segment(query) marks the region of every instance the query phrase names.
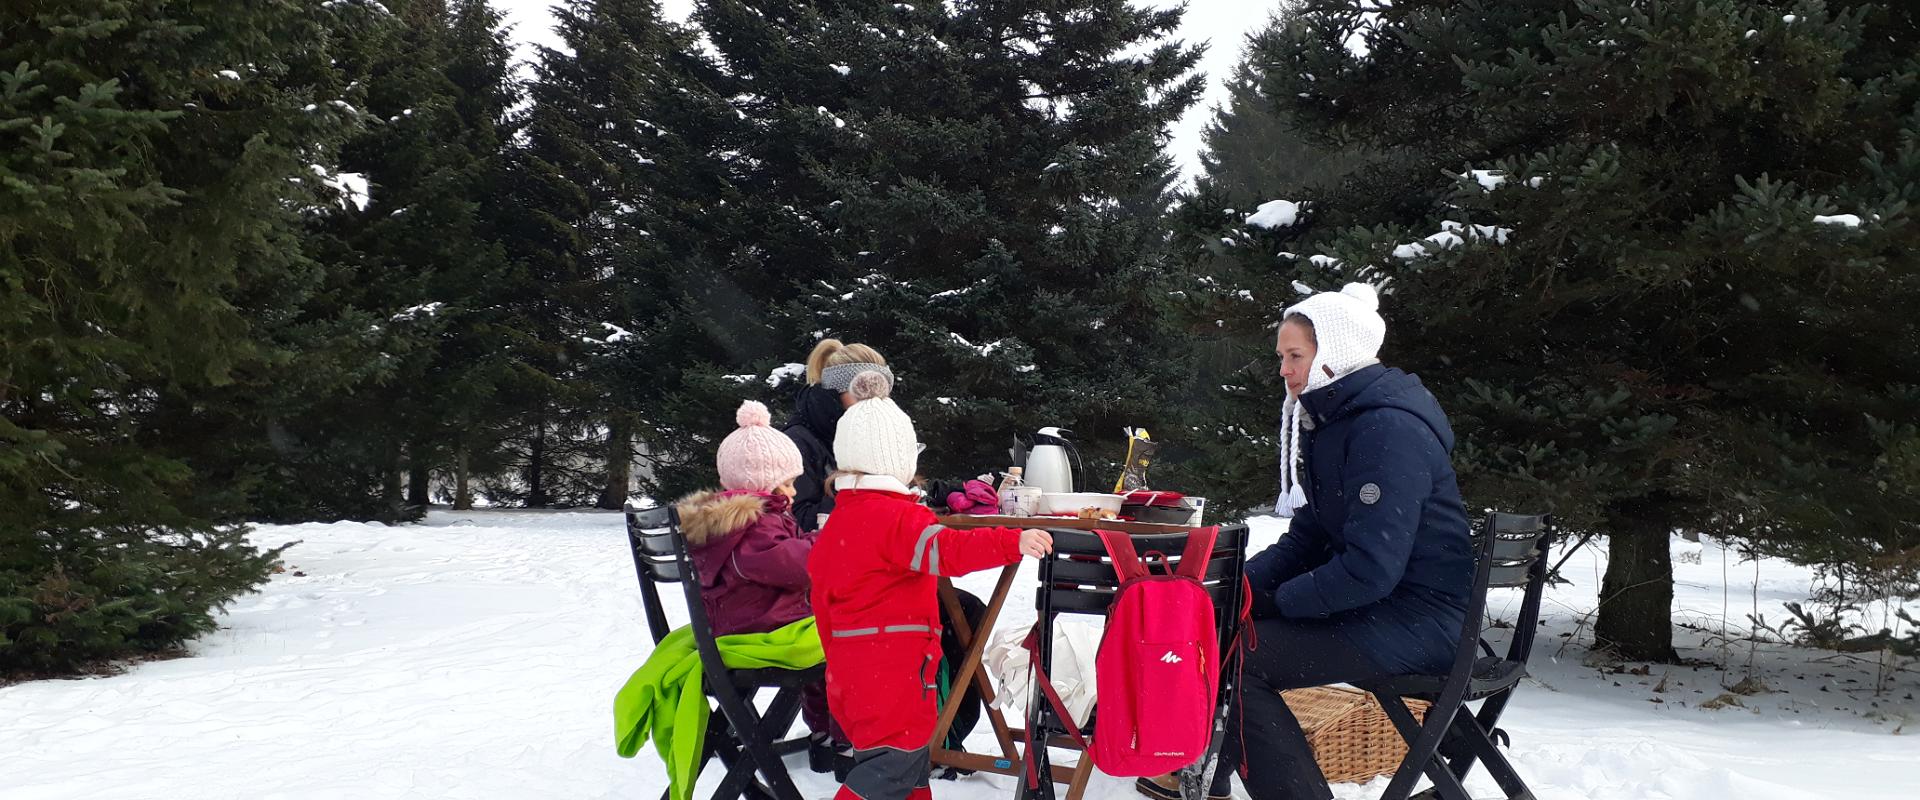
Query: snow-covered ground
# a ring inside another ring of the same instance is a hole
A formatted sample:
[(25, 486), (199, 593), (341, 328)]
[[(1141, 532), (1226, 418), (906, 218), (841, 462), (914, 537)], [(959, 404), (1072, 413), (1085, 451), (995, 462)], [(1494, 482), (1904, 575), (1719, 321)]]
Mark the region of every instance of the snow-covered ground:
[[(663, 771), (649, 749), (630, 761), (615, 756), (610, 697), (649, 649), (620, 517), (613, 513), (434, 512), (425, 525), (395, 528), (356, 524), (263, 527), (254, 536), (264, 546), (300, 540), (287, 554), (288, 571), (232, 607), (222, 630), (195, 644), (191, 658), (142, 664), (114, 677), (19, 684), (0, 691), (0, 798), (315, 798), (320, 797), (653, 798), (664, 788)], [(1699, 706), (1742, 677), (1749, 657), (1743, 644), (1724, 654), (1710, 633), (1682, 631), (1687, 655), (1707, 661), (1733, 660), (1734, 670), (1655, 666), (1645, 676), (1589, 663), (1576, 622), (1591, 609), (1605, 553), (1595, 547), (1576, 555), (1566, 571), (1575, 584), (1553, 589), (1534, 673), (1503, 721), (1514, 737), (1513, 758), (1542, 800), (1913, 798), (1920, 780), (1920, 674), (1900, 672), (1877, 694), (1875, 665), (1818, 651), (1765, 646), (1751, 657), (1764, 683), (1789, 692), (1740, 698), (1745, 707), (1705, 710)], [(1711, 631), (1740, 627), (1755, 605), (1771, 621), (1785, 617), (1780, 604), (1807, 597), (1812, 572), (1781, 563), (1742, 564), (1714, 546), (1678, 542), (1676, 620)], [(934, 787), (949, 800), (1009, 798), (1012, 780), (977, 775)], [(827, 798), (835, 788), (794, 760), (795, 775), (808, 798)], [(1090, 798), (1121, 800), (1135, 796), (1123, 781), (1097, 777)], [(1032, 619), (1030, 591), (1009, 604), (1008, 625)], [(1339, 798), (1377, 797), (1379, 787), (1344, 786)], [(962, 584), (984, 595), (992, 580), (974, 575)], [(1484, 780), (1469, 783), (1482, 798), (1497, 794)], [(1278, 536), (1279, 524), (1261, 524), (1262, 539)]]

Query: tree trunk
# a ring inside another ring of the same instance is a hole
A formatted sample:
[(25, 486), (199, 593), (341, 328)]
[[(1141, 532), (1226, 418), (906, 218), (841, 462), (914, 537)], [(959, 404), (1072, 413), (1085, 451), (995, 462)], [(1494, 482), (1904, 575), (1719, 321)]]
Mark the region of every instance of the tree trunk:
[(538, 508), (550, 505), (544, 486), (544, 461), (546, 457), (544, 442), (544, 420), (536, 422), (529, 446), (529, 457), (526, 474), (528, 486), (527, 503), (528, 507)]
[(383, 473), (383, 498), (386, 509), (384, 523), (395, 523), (404, 518), (403, 490), (401, 452), (398, 447), (391, 447), (386, 455)]
[(1601, 589), (1595, 636), (1598, 645), (1624, 659), (1637, 661), (1672, 662), (1678, 657), (1673, 647), (1672, 626), (1673, 574), (1668, 521), (1657, 511), (1643, 507), (1617, 509), (1609, 515), (1609, 558)]
[(632, 470), (633, 454), (631, 426), (624, 416), (616, 415), (609, 423), (608, 454), (606, 483), (597, 503), (597, 508), (615, 510), (623, 508), (627, 502)]
[(414, 443), (409, 450), (407, 504), (414, 507), (425, 507), (431, 504), (430, 491), (431, 472), (427, 460), (426, 447)]
[(455, 473), (455, 488), (452, 509), (456, 511), (464, 511), (473, 509), (473, 500), (470, 488), (470, 446), (463, 441), (459, 446), (456, 456)]

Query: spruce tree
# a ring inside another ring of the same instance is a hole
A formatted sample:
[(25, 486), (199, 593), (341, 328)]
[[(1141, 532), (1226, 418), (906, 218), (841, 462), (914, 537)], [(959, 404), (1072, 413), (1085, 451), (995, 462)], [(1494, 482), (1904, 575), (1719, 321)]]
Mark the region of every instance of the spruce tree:
[(1330, 184), (1345, 175), (1362, 157), (1333, 147), (1322, 147), (1306, 140), (1279, 108), (1262, 94), (1262, 41), (1281, 35), (1290, 6), (1283, 6), (1262, 28), (1246, 37), (1244, 52), (1226, 82), (1229, 93), (1227, 103), (1216, 111), (1203, 132), (1202, 173), (1196, 181), (1196, 194), (1215, 192), (1226, 202), (1250, 210), (1282, 190), (1292, 197), (1311, 187)]
[(227, 2), (160, 6), (103, 2), (10, 3), (1, 11), (0, 150), (0, 469), (0, 670), (67, 670), (104, 659), (171, 648), (214, 627), (213, 611), (265, 579), (276, 554), (251, 548), (242, 529), (226, 523), (245, 510), (240, 492), (196, 473), (184, 459), (181, 433), (165, 423), (197, 396), (278, 358), (254, 329), (274, 311), (269, 302), (297, 292), (315, 273), (300, 253), (296, 210), (316, 203), (314, 164), (354, 113), (329, 49), (334, 28), (376, 12), (357, 2), (322, 5)]
[(738, 146), (714, 155), (732, 165), (724, 191), (738, 246), (702, 254), (705, 264), (671, 274), (684, 309), (705, 319), (707, 366), (686, 370), (666, 408), (674, 438), (660, 448), (683, 456), (686, 469), (663, 470), (663, 480), (709, 481), (711, 451), (741, 396), (765, 392), (773, 366), (801, 360), (820, 336), (874, 344), (895, 366), (901, 399), (927, 445), (921, 469), (931, 477), (956, 477), (1005, 467), (1010, 434), (1052, 424), (1077, 430), (1089, 456), (1089, 487), (1111, 481), (1123, 425), (1155, 427), (1178, 365), (1153, 300), (1164, 288), (1163, 222), (1171, 165), (1161, 152), (1167, 126), (1196, 100), (1199, 79), (1188, 77), (1199, 51), (1167, 40), (1181, 18), (1179, 10), (1147, 10), (1114, 0), (1073, 0), (1043, 4), (823, 3), (714, 1), (699, 4), (694, 17), (718, 51), (722, 73), (709, 84), (745, 123)]
[[(374, 313), (387, 372), (377, 384), (337, 398), (329, 414), (305, 415), (308, 429), (318, 435), (367, 441), (358, 469), (381, 476), (381, 508), (389, 515), (429, 504), (432, 473), (452, 473), (454, 505), (469, 505), (471, 494), (460, 489), (461, 462), (488, 461), (509, 415), (499, 387), (514, 379), (508, 353), (513, 331), (502, 326), (500, 286), (510, 275), (500, 228), (508, 208), (499, 197), (505, 187), (509, 107), (518, 99), (500, 15), (483, 0), (409, 0), (391, 5), (397, 21), (367, 72), (367, 128), (343, 147), (341, 169), (365, 175), (370, 188), (365, 203), (340, 207), (320, 224), (341, 239), (342, 303)], [(393, 482), (404, 462), (408, 477), (404, 499)]]
[(1377, 156), (1350, 143), (1312, 142), (1285, 110), (1268, 100), (1261, 87), (1266, 47), (1285, 32), (1289, 5), (1250, 37), (1229, 81), (1229, 99), (1205, 129), (1200, 159), (1204, 170), (1172, 216), (1170, 246), (1181, 277), (1167, 299), (1167, 313), (1182, 324), (1189, 339), (1191, 371), (1185, 394), (1201, 401), (1183, 405), (1186, 446), (1169, 451), (1167, 470), (1182, 488), (1207, 497), (1222, 519), (1269, 509), (1275, 497), (1277, 473), (1275, 429), (1285, 389), (1273, 351), (1279, 311), (1302, 297), (1293, 284), (1297, 276), (1281, 256), (1303, 199), (1338, 186), (1339, 181)]
[(531, 505), (618, 505), (623, 502), (646, 396), (659, 374), (672, 369), (673, 354), (656, 351), (665, 338), (655, 325), (662, 303), (654, 277), (662, 260), (654, 222), (662, 207), (652, 191), (678, 164), (661, 155), (671, 131), (655, 121), (662, 97), (672, 94), (671, 60), (696, 48), (692, 36), (679, 26), (665, 23), (654, 0), (577, 0), (555, 9), (564, 50), (542, 50), (525, 125), (528, 139), (517, 155), (514, 191), (524, 209), (511, 226), (511, 253), (523, 277), (519, 297), (511, 300), (524, 338), (516, 349), (530, 395), (516, 480), (495, 492)]
[(1264, 51), (1264, 93), (1318, 141), (1352, 141), (1386, 154), (1333, 190), (1309, 194), (1306, 216), (1277, 245), (1321, 260), (1275, 261), (1274, 269), (1312, 280), (1368, 279), (1387, 284), (1388, 361), (1419, 371), (1449, 410), (1461, 437), (1456, 459), (1472, 506), (1554, 511), (1570, 529), (1605, 531), (1611, 546), (1595, 637), (1629, 659), (1672, 658), (1670, 532), (1694, 529), (1837, 565), (1885, 564), (1918, 545), (1913, 376), (1920, 342), (1909, 308), (1920, 296), (1912, 202), (1920, 195), (1920, 43), (1913, 4), (1888, 2), (1613, 0), (1538, 3), (1400, 2), (1391, 5), (1309, 0)]

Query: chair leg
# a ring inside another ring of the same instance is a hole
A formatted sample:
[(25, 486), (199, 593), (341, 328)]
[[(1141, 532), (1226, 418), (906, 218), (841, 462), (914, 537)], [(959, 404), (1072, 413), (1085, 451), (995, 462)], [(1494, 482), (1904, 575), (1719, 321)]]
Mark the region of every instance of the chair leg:
[(789, 728), (797, 716), (800, 702), (800, 688), (790, 687), (777, 692), (765, 715), (758, 715), (749, 704), (744, 711), (745, 719), (726, 719), (724, 707), (712, 717), (721, 730), (709, 731), (709, 741), (719, 741), (716, 753), (728, 767), (727, 773), (711, 800), (735, 800), (745, 793), (759, 800), (802, 800), (769, 736), (774, 727)]
[(765, 715), (757, 720), (748, 721), (745, 726), (735, 726), (748, 753), (750, 762), (755, 765), (775, 800), (803, 800), (785, 767), (784, 762), (775, 750), (773, 736), (782, 735), (789, 729), (798, 712), (801, 690), (797, 687), (788, 687), (777, 692)]
[(1381, 800), (1408, 800), (1422, 771), (1433, 782), (1435, 790), (1443, 800), (1472, 800), (1460, 782), (1448, 768), (1446, 762), (1437, 755), (1438, 747), (1462, 705), (1457, 701), (1448, 707), (1438, 702), (1429, 708), (1424, 724), (1415, 720), (1411, 712), (1399, 697), (1374, 693), (1385, 713), (1408, 743), (1408, 752), (1391, 780)]
[(1464, 771), (1461, 767), (1470, 768), (1474, 757), (1478, 758), (1509, 800), (1532, 800), (1533, 795), (1514, 769), (1511, 763), (1499, 749), (1475, 719), (1467, 717), (1457, 718), (1455, 727), (1459, 740), (1470, 749), (1469, 754), (1462, 757), (1456, 767), (1456, 775), (1464, 779)]
[[(1472, 713), (1463, 707), (1461, 714), (1456, 715), (1456, 728), (1464, 732), (1476, 728), (1483, 731), (1492, 731), (1512, 693), (1508, 691), (1488, 698), (1483, 702), (1478, 712)], [(1464, 780), (1471, 771), (1478, 757), (1478, 751), (1470, 748), (1467, 752), (1449, 754), (1449, 765), (1456, 777)], [(1470, 727), (1461, 727), (1461, 723), (1476, 723)], [(1442, 748), (1444, 753), (1448, 743), (1443, 743)]]
[(718, 713), (714, 715), (714, 727), (708, 731), (708, 749), (727, 768), (724, 777), (711, 796), (711, 800), (736, 800), (746, 793), (753, 776), (750, 759), (745, 758), (733, 736), (732, 730)]

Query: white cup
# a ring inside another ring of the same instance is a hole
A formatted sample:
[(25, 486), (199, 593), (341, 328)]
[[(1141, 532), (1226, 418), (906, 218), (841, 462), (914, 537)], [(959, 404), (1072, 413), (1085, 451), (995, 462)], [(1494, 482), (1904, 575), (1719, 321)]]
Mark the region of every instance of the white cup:
[(1039, 502), (1044, 490), (1036, 486), (1020, 486), (1007, 490), (1000, 509), (1005, 516), (1035, 517), (1039, 510)]

